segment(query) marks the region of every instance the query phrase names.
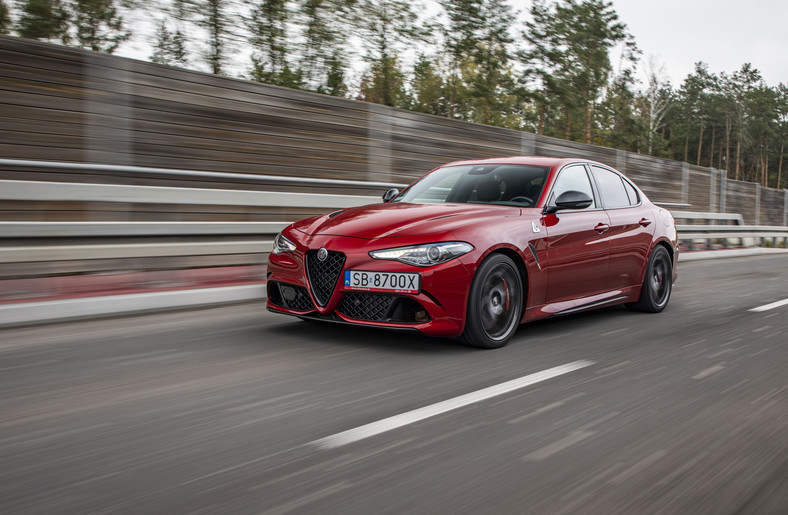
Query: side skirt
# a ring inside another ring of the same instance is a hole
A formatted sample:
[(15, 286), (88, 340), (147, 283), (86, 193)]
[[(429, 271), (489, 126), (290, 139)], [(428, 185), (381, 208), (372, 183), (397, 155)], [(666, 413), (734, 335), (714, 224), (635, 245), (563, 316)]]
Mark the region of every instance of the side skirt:
[(634, 302), (638, 297), (640, 287), (629, 287), (599, 294), (587, 297), (542, 305), (526, 310), (526, 313), (522, 320), (524, 322), (532, 320), (561, 315), (565, 315), (626, 302)]

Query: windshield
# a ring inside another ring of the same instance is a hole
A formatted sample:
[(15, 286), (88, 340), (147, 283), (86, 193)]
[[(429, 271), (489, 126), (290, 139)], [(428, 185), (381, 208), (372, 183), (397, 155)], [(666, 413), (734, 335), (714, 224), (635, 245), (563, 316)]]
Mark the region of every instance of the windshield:
[(449, 166), (438, 169), (425, 176), (398, 195), (392, 202), (429, 203), (475, 203), (531, 207), (535, 206), (541, 194), (549, 169), (541, 166), (501, 164)]

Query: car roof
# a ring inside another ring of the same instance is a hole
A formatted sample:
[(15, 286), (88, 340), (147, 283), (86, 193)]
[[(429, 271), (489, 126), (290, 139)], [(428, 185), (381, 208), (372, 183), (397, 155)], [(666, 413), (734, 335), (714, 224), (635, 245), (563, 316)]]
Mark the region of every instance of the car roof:
[(443, 166), (452, 165), (471, 165), (494, 164), (510, 164), (529, 165), (555, 167), (560, 167), (566, 164), (577, 162), (600, 164), (588, 159), (576, 158), (546, 157), (540, 156), (513, 156), (509, 157), (502, 157), (483, 159), (459, 161), (449, 163)]

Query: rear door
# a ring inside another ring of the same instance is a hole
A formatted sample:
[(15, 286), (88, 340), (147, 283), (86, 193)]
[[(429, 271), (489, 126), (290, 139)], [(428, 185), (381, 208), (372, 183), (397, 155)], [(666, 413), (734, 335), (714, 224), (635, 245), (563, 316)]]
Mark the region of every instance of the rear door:
[(610, 241), (610, 262), (606, 290), (614, 290), (639, 285), (642, 281), (641, 275), (645, 266), (653, 236), (654, 225), (653, 214), (650, 209), (642, 204), (636, 188), (617, 172), (592, 164), (591, 169), (602, 202), (610, 221), (609, 237)]

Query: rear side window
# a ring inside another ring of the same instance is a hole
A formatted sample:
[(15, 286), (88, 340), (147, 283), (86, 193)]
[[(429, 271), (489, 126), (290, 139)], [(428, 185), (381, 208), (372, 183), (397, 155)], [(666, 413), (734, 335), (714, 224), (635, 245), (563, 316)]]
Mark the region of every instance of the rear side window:
[(640, 203), (640, 199), (638, 193), (634, 186), (625, 179), (622, 179), (629, 198), (630, 205), (636, 205)]
[(630, 196), (625, 187), (625, 183), (619, 175), (606, 169), (596, 166), (592, 166), (593, 172), (599, 189), (602, 202), (605, 208), (610, 209), (628, 207), (631, 205)]

